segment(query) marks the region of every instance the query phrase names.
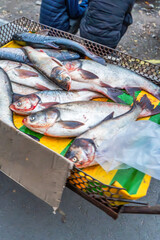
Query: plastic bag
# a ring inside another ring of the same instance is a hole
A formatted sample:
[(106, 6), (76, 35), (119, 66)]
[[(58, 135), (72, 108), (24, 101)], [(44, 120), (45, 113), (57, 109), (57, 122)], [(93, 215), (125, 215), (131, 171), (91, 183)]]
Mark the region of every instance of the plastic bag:
[(106, 161), (109, 162), (109, 170), (114, 169), (116, 165), (120, 166), (123, 163), (135, 168), (155, 178), (160, 180), (160, 126), (153, 122), (140, 120), (142, 121), (136, 121), (129, 124), (119, 131), (116, 136), (112, 139), (104, 141), (102, 145), (100, 146), (95, 160), (106, 170), (105, 167)]

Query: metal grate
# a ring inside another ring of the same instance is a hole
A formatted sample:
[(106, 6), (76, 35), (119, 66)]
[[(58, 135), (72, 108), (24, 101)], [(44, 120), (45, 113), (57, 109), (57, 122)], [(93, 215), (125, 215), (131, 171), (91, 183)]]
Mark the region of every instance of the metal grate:
[(126, 54), (116, 50), (112, 49), (100, 44), (82, 38), (63, 31), (46, 26), (33, 21), (28, 19), (24, 17), (21, 18), (2, 26), (0, 29), (0, 46), (2, 46), (8, 42), (12, 39), (13, 34), (24, 31), (27, 31), (36, 32), (42, 29), (48, 29), (49, 31), (49, 35), (57, 37), (62, 37), (73, 40), (80, 43), (89, 49), (93, 53), (102, 57), (106, 60), (106, 62), (121, 66), (131, 70), (149, 79), (155, 83), (156, 84), (160, 85), (160, 66), (151, 64), (151, 63), (138, 59)]
[[(0, 47), (6, 44), (12, 40), (13, 34), (26, 31), (36, 32), (43, 29), (48, 29), (51, 36), (62, 37), (73, 40), (80, 43), (89, 49), (93, 53), (102, 57), (109, 63), (115, 64), (131, 70), (147, 78), (155, 83), (155, 84), (160, 85), (160, 66), (154, 65), (149, 63), (133, 57), (118, 51), (85, 39), (79, 37), (66, 32), (55, 29), (38, 23), (28, 19), (24, 17), (21, 18), (0, 27)], [(116, 215), (119, 210), (119, 206), (131, 201), (123, 198), (122, 192), (123, 188), (119, 188), (104, 184), (85, 173), (81, 169), (74, 168), (71, 172), (71, 174), (67, 182), (67, 186), (74, 190), (81, 195), (108, 213), (116, 218)], [(112, 210), (110, 210), (104, 207), (108, 207)]]

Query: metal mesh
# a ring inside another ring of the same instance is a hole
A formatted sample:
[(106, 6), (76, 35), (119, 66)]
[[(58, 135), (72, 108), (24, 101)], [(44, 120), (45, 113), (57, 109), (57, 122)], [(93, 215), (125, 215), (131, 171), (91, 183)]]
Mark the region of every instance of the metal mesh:
[[(160, 66), (154, 65), (120, 52), (118, 51), (96, 43), (65, 32), (42, 25), (26, 18), (23, 17), (0, 27), (0, 47), (6, 44), (13, 39), (12, 38), (13, 34), (24, 31), (36, 32), (43, 29), (49, 29), (49, 35), (58, 37), (62, 37), (73, 40), (82, 44), (95, 54), (104, 57), (106, 62), (121, 66), (131, 70), (149, 79), (160, 86)], [(123, 198), (122, 192), (123, 188), (118, 188), (108, 185), (106, 185), (97, 180), (80, 170), (75, 168), (71, 171), (71, 175), (68, 179), (68, 183), (73, 186), (79, 189), (79, 193), (83, 192), (92, 198), (113, 209), (117, 210), (119, 205), (122, 205), (129, 200)]]
[(160, 66), (151, 64), (151, 63), (138, 59), (126, 54), (116, 50), (112, 49), (100, 44), (87, 40), (69, 33), (52, 28), (38, 23), (28, 19), (24, 17), (21, 18), (16, 20), (1, 27), (0, 28), (0, 46), (2, 46), (8, 42), (12, 39), (13, 34), (24, 31), (27, 31), (36, 32), (42, 29), (48, 29), (49, 31), (49, 35), (57, 37), (62, 37), (73, 40), (82, 44), (89, 49), (93, 53), (102, 57), (106, 60), (106, 62), (121, 66), (131, 70), (149, 79), (155, 83), (156, 84), (160, 85)]

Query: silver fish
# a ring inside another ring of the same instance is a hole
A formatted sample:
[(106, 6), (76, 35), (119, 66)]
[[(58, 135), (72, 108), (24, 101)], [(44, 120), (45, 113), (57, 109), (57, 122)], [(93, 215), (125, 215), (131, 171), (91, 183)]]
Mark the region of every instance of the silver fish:
[[(30, 62), (27, 56), (23, 50), (22, 48), (0, 48), (0, 59), (7, 60), (15, 61), (17, 62), (26, 63), (26, 64), (30, 63)], [(81, 56), (77, 53), (71, 52), (66, 50), (62, 50), (46, 49), (36, 49), (36, 50), (41, 52), (45, 52), (48, 56), (56, 58), (61, 61), (69, 60), (73, 60), (81, 58), (79, 57)]]
[(49, 91), (34, 92), (34, 94), (25, 95), (18, 97), (20, 96), (14, 95), (14, 96), (17, 100), (13, 102), (10, 106), (10, 109), (18, 114), (23, 115), (27, 115), (43, 110), (52, 106), (56, 104), (63, 103), (79, 101), (86, 101), (99, 97), (104, 97), (104, 96), (98, 93), (89, 91), (78, 91), (80, 92), (74, 91), (69, 91), (69, 92), (62, 90), (53, 90)]
[(144, 90), (150, 93), (154, 96), (160, 100), (160, 87), (143, 77), (129, 70), (119, 66), (107, 63), (106, 67), (102, 65), (93, 61), (87, 60), (74, 60), (76, 61), (69, 62), (65, 62), (64, 65), (68, 70), (72, 79), (78, 81), (92, 84), (96, 84), (100, 86), (105, 87), (103, 86), (114, 88), (125, 89), (129, 94), (133, 95), (133, 93), (137, 90)]
[(114, 111), (116, 116), (120, 115), (128, 111), (130, 107), (125, 105), (119, 104), (115, 104), (107, 102), (93, 101), (84, 102), (86, 101), (81, 101), (79, 102), (67, 103), (63, 104), (59, 104), (42, 111), (32, 114), (23, 120), (24, 125), (33, 131), (41, 133), (45, 135), (56, 137), (74, 137), (78, 136), (93, 127), (100, 123), (103, 119)]
[(39, 52), (31, 47), (27, 46), (28, 47), (23, 47), (29, 59), (36, 68), (40, 71), (52, 81), (59, 86), (65, 90), (70, 90), (71, 80), (71, 79), (68, 72), (61, 62), (58, 60), (54, 58), (54, 59), (50, 57), (45, 53), (43, 52)]
[(8, 125), (12, 127), (14, 127), (12, 116), (12, 112), (9, 108), (9, 106), (12, 102), (12, 89), (9, 77), (8, 76), (4, 70), (0, 68), (0, 120), (4, 122)]
[(11, 81), (12, 82), (20, 84), (40, 90), (51, 90), (60, 89), (57, 85), (50, 81), (36, 70), (28, 65), (17, 62), (4, 60), (0, 60), (0, 67), (3, 68), (8, 75)]
[(142, 110), (141, 106), (137, 104), (134, 104), (134, 105), (131, 110), (130, 110), (122, 115), (113, 118), (113, 114), (114, 112), (104, 120), (100, 124), (89, 130), (84, 133), (76, 138), (71, 145), (66, 154), (65, 157), (74, 162), (76, 167), (78, 168), (82, 168), (90, 166), (97, 164), (96, 159), (96, 152), (98, 152), (98, 149), (101, 145), (107, 139), (112, 139), (117, 133), (119, 131), (125, 126), (131, 122), (136, 120)]

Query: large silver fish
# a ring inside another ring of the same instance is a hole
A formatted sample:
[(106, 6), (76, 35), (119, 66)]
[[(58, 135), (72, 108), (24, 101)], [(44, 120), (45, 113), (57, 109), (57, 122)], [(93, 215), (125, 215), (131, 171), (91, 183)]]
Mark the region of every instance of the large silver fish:
[(49, 57), (46, 53), (42, 52), (40, 52), (32, 48), (32, 47), (27, 46), (23, 48), (25, 51), (29, 59), (35, 67), (39, 70), (52, 81), (59, 86), (65, 90), (70, 90), (71, 80), (71, 79), (68, 72), (61, 62), (59, 60)]
[[(30, 63), (30, 62), (27, 56), (23, 50), (22, 48), (0, 48), (0, 59), (7, 60), (9, 60), (24, 63)], [(48, 56), (56, 58), (61, 61), (69, 60), (73, 60), (81, 58), (79, 57), (81, 56), (77, 53), (71, 52), (66, 50), (62, 50), (46, 49), (36, 49), (36, 50), (41, 52), (45, 52)]]
[(0, 120), (4, 122), (9, 125), (9, 126), (14, 127), (12, 116), (12, 112), (9, 108), (9, 106), (12, 102), (12, 89), (9, 77), (8, 76), (4, 70), (0, 68)]
[[(63, 104), (59, 104), (42, 111), (32, 114), (23, 120), (24, 125), (33, 131), (41, 133), (45, 135), (56, 137), (74, 137), (78, 136), (84, 132), (95, 126), (103, 120), (107, 116), (114, 111), (116, 117), (128, 111), (130, 107), (125, 105), (106, 102), (95, 101), (91, 101), (85, 102), (86, 101), (82, 101), (78, 102), (68, 103)], [(139, 117), (143, 116), (142, 113)]]
[(49, 91), (34, 92), (34, 94), (24, 95), (19, 97), (15, 95), (16, 99), (17, 97), (19, 98), (10, 105), (10, 109), (18, 114), (23, 115), (27, 115), (43, 110), (52, 106), (56, 104), (63, 103), (81, 101), (86, 101), (99, 97), (104, 97), (104, 96), (98, 93), (89, 91), (78, 91), (80, 92), (74, 91), (67, 91), (69, 92), (62, 90), (53, 90)]
[(96, 154), (98, 151), (98, 149), (104, 141), (111, 139), (125, 126), (131, 122), (136, 120), (142, 110), (141, 106), (137, 104), (134, 104), (134, 105), (131, 110), (130, 110), (122, 115), (113, 118), (113, 113), (104, 120), (100, 124), (89, 130), (84, 133), (76, 138), (71, 145), (66, 154), (65, 157), (74, 162), (76, 167), (81, 168), (82, 168), (97, 164), (96, 159)]
[(28, 65), (17, 62), (4, 60), (0, 60), (0, 67), (4, 69), (7, 73), (11, 81), (12, 82), (20, 84), (37, 89), (38, 90), (51, 90), (60, 89), (57, 85), (50, 81), (36, 70)]
[(28, 43), (26, 44), (34, 47), (37, 46), (37, 44), (41, 47), (45, 46), (54, 48), (65, 47), (68, 49), (70, 49), (89, 57), (95, 61), (105, 65), (106, 63), (104, 59), (103, 58), (96, 55), (91, 52), (85, 47), (79, 43), (75, 41), (73, 41), (69, 39), (56, 37), (50, 36), (46, 36), (39, 34), (33, 34), (26, 32), (22, 32), (24, 33), (20, 33), (14, 34), (13, 39), (19, 44), (24, 45), (24, 43)]
[(92, 84), (96, 84), (103, 87), (105, 86), (113, 88), (125, 89), (128, 93), (133, 95), (134, 91), (137, 90), (144, 90), (150, 93), (154, 96), (160, 100), (160, 87), (143, 77), (129, 70), (119, 66), (107, 63), (106, 67), (102, 65), (93, 61), (87, 60), (74, 60), (76, 61), (67, 62), (63, 63), (68, 70), (72, 79), (78, 81)]

